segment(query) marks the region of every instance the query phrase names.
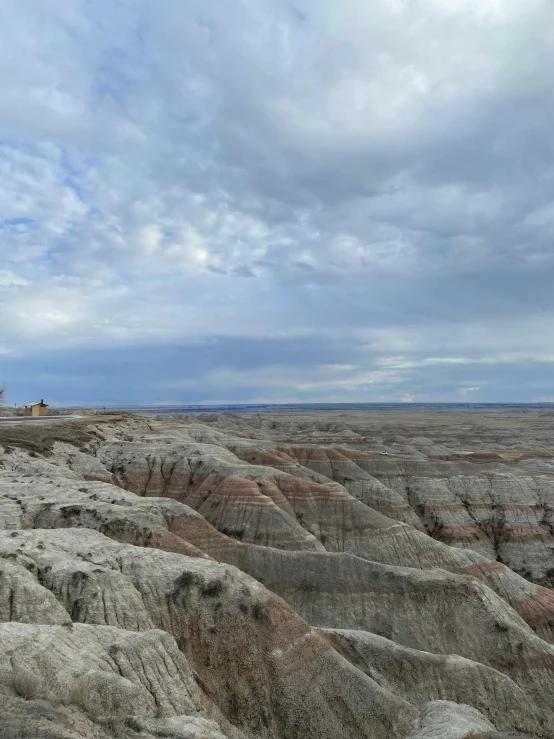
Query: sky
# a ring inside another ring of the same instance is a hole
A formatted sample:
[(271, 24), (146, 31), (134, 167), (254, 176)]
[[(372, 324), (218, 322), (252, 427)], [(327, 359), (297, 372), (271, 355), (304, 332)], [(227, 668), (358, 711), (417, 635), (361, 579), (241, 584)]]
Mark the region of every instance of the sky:
[(0, 379), (6, 382), (8, 404), (44, 400), (55, 405), (307, 402), (554, 402), (554, 44), (554, 4), (549, 0), (71, 0), (0, 0)]

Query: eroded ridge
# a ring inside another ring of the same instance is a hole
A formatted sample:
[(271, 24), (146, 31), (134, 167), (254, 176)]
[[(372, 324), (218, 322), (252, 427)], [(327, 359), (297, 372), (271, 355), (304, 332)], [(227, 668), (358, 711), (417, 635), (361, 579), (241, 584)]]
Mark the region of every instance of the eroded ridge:
[(64, 422), (63, 432), (45, 423), (39, 438), (25, 439), (22, 430), (3, 432), (0, 460), (0, 685), (6, 736), (71, 739), (90, 737), (277, 739), (432, 736), (456, 728), (455, 736), (521, 734), (554, 737), (554, 592), (550, 587), (552, 474), (548, 449), (534, 449), (532, 423), (503, 419), (461, 418), (386, 418), (324, 415), (298, 416), (205, 415), (163, 418), (105, 416)]

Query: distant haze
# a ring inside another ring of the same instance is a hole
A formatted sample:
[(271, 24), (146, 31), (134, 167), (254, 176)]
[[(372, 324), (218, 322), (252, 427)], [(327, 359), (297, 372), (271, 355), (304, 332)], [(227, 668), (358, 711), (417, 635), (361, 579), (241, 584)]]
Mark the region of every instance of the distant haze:
[(0, 0), (0, 383), (7, 382), (7, 403), (44, 400), (55, 405), (317, 402), (541, 402), (554, 400), (554, 84), (554, 4), (549, 0), (323, 0), (149, 1)]

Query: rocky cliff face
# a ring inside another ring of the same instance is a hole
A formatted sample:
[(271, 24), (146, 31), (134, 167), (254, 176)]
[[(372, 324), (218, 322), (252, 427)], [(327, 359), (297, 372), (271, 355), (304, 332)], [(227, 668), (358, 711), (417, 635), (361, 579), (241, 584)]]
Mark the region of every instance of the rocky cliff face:
[(549, 587), (554, 543), (550, 522), (554, 491), (547, 440), (533, 441), (533, 422), (544, 436), (543, 419), (494, 418), (494, 433), (479, 419), (416, 418), (386, 419), (326, 416), (312, 418), (233, 415), (163, 419), (109, 417), (41, 424), (40, 432), (22, 423), (0, 428), (0, 673), (2, 737), (230, 739), (331, 739), (522, 734), (554, 738), (554, 591)]

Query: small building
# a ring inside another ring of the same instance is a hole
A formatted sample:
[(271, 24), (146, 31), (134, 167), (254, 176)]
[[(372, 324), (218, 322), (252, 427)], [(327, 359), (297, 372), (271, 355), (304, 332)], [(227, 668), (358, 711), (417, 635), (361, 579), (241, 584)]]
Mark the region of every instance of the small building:
[(30, 403), (25, 405), (25, 416), (47, 416), (47, 410), (48, 406), (41, 398), (41, 402)]

